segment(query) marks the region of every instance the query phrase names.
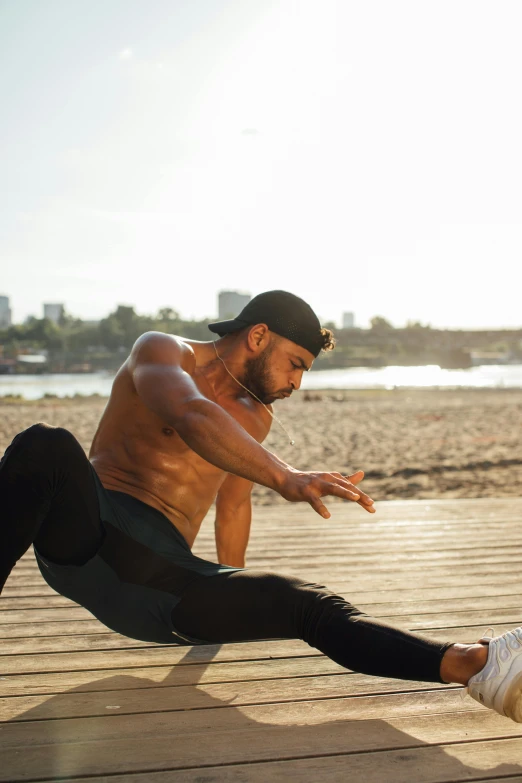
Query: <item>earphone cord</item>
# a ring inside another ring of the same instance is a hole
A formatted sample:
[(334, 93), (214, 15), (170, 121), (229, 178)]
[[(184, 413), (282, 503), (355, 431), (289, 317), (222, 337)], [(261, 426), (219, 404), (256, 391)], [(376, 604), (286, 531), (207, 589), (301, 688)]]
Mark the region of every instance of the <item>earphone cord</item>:
[(295, 440), (290, 435), (285, 427), (275, 414), (273, 414), (271, 410), (250, 390), (239, 381), (230, 371), (222, 358), (219, 356), (215, 341), (213, 344), (216, 356), (223, 365), (226, 371), (232, 379), (260, 403), (267, 411), (271, 417), (281, 428), (285, 433), (289, 440), (290, 445), (295, 445)]

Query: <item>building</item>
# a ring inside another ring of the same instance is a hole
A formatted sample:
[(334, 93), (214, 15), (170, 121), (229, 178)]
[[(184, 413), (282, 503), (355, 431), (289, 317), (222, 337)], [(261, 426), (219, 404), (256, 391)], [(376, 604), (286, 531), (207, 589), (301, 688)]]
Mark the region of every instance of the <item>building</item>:
[(12, 314), (10, 306), (10, 301), (8, 296), (2, 295), (0, 298), (0, 328), (7, 328), (11, 326), (12, 320)]
[(219, 320), (224, 320), (233, 318), (239, 314), (239, 313), (251, 299), (251, 295), (245, 292), (231, 291), (220, 291), (218, 295), (218, 316)]
[(342, 323), (342, 329), (351, 329), (355, 327), (355, 317), (353, 312), (343, 312)]
[(44, 318), (54, 322), (55, 324), (59, 324), (64, 314), (64, 305), (60, 303), (44, 303), (43, 307), (44, 313)]

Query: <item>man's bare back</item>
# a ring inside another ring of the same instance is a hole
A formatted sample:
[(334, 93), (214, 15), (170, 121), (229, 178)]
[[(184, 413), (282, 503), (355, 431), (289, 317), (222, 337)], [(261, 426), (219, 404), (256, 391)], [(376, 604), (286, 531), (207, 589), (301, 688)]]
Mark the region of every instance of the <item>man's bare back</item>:
[[(202, 458), (184, 442), (172, 425), (150, 410), (138, 393), (132, 376), (139, 359), (140, 341), (116, 376), (109, 401), (101, 419), (92, 443), (89, 457), (104, 486), (108, 489), (127, 493), (160, 510), (180, 530), (191, 547), (202, 522), (228, 473)], [(269, 431), (271, 420), (265, 408), (250, 397), (239, 385), (231, 386), (227, 378), (223, 378), (223, 371), (211, 343), (202, 343), (162, 334), (148, 336), (149, 342), (155, 342), (158, 353), (168, 364), (171, 340), (181, 344), (186, 352), (193, 380), (202, 395), (220, 406), (254, 438), (261, 444)]]

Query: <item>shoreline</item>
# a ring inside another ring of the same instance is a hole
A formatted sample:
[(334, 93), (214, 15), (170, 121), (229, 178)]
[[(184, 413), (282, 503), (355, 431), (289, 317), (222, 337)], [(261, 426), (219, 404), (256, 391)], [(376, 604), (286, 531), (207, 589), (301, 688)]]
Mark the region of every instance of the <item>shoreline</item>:
[[(373, 387), (361, 388), (338, 388), (302, 389), (294, 393), (294, 401), (301, 397), (308, 397), (308, 401), (332, 396), (338, 399), (346, 399), (352, 396), (385, 395), (407, 393), (416, 395), (438, 393), (442, 394), (451, 393), (494, 393), (505, 394), (518, 393), (522, 399), (522, 387), (505, 386), (501, 385), (488, 387), (470, 386), (434, 386), (421, 387), (417, 386), (396, 386), (389, 388), (377, 388)], [(38, 398), (27, 398), (20, 394), (0, 394), (0, 404), (41, 405), (48, 403), (76, 403), (100, 401), (107, 401), (110, 396), (96, 392), (88, 394), (77, 393), (70, 395), (59, 395), (47, 393)]]

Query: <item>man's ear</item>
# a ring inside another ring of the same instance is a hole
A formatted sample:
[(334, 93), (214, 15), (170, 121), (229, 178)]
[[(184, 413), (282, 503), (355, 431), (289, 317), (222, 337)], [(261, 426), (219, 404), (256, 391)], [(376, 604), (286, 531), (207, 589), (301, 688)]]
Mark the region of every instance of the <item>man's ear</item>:
[(263, 351), (268, 344), (270, 338), (268, 326), (265, 324), (257, 324), (250, 329), (247, 338), (248, 348), (255, 353), (259, 353)]

